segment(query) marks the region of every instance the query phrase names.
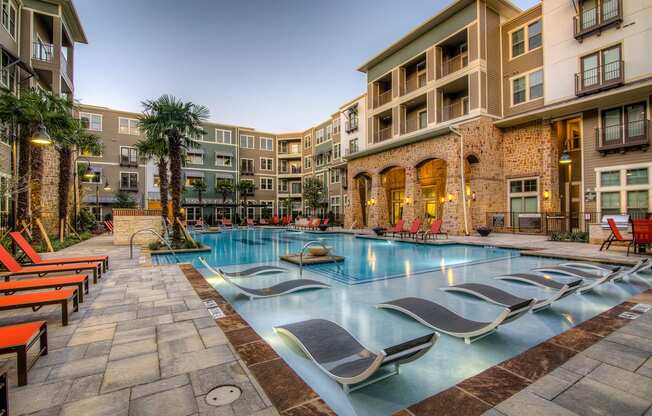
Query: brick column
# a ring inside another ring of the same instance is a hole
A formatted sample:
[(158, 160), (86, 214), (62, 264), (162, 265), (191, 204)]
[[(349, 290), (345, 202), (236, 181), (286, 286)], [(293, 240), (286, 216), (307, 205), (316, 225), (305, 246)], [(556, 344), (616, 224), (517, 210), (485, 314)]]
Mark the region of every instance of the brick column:
[(408, 224), (414, 219), (418, 217), (422, 217), (423, 215), (421, 204), (421, 188), (418, 179), (418, 170), (413, 166), (408, 166), (405, 170), (405, 198), (411, 202), (405, 204), (403, 210), (403, 218)]
[[(446, 179), (445, 196), (446, 200), (443, 204), (443, 226), (446, 231), (452, 234), (463, 234), (464, 230), (463, 204), (462, 197), (460, 163), (459, 159), (455, 158), (447, 159)], [(453, 199), (450, 203), (448, 199), (448, 194), (453, 195)]]
[(369, 207), (369, 216), (368, 225), (369, 227), (380, 226), (387, 226), (389, 222), (389, 210), (386, 192), (382, 182), (382, 178), (380, 174), (373, 174), (372, 181), (371, 198), (375, 200), (375, 204)]

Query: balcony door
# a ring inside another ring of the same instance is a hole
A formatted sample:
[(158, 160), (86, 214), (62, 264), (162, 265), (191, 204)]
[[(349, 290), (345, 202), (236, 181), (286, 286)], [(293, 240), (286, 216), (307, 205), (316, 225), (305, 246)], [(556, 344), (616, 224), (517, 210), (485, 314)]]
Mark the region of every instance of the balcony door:
[(604, 50), (601, 52), (603, 69), (602, 74), (603, 82), (607, 82), (617, 80), (621, 78), (621, 53), (620, 46), (616, 46)]
[(391, 224), (394, 225), (402, 218), (404, 200), (405, 198), (405, 194), (403, 189), (396, 190), (392, 190), (390, 194), (391, 194), (391, 213), (390, 211), (391, 219)]
[(581, 2), (581, 26), (582, 30), (586, 30), (592, 28), (598, 24), (598, 15), (597, 0), (585, 0)]
[(639, 103), (626, 106), (624, 114), (625, 118), (625, 133), (628, 140), (644, 139), (646, 130), (646, 107), (645, 103)]
[(582, 58), (581, 63), (582, 87), (583, 89), (598, 85), (600, 81), (599, 76), (599, 56), (598, 52), (593, 54), (589, 55)]

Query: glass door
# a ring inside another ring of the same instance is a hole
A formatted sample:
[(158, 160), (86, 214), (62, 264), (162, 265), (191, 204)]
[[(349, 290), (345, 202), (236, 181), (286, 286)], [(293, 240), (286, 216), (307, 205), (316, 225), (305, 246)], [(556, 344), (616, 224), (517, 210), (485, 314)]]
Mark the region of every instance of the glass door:
[(597, 53), (582, 58), (581, 63), (581, 69), (582, 71), (581, 76), (582, 88), (585, 88), (593, 86), (598, 85), (600, 81), (599, 78), (599, 58)]
[(396, 224), (398, 220), (402, 218), (403, 205), (405, 196), (404, 190), (395, 190), (391, 191), (391, 210), (390, 217), (392, 225)]
[(602, 51), (603, 75), (602, 73), (603, 82), (618, 80), (621, 76), (621, 66), (620, 64), (621, 60), (620, 47), (616, 46)]
[(646, 112), (645, 103), (639, 103), (637, 104), (629, 105), (625, 107), (625, 130), (627, 139), (636, 139), (645, 137), (646, 125), (645, 114)]

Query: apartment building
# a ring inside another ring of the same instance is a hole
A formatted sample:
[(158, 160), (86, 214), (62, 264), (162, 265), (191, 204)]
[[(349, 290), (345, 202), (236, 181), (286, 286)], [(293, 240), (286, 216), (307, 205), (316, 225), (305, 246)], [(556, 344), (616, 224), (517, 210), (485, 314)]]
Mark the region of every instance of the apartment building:
[[(20, 89), (27, 87), (38, 88), (68, 97), (72, 102), (74, 95), (74, 58), (75, 44), (88, 42), (72, 0), (2, 0), (0, 4), (2, 9), (0, 20), (0, 85), (1, 93), (19, 94)], [(12, 166), (12, 144), (10, 139), (14, 132), (6, 130), (0, 141), (0, 181), (5, 185), (10, 177), (16, 175)], [(43, 183), (45, 189), (58, 187), (58, 153), (52, 146), (44, 149), (45, 169)], [(55, 193), (44, 193), (42, 200), (42, 219), (47, 228), (54, 228), (58, 223), (58, 200)], [(3, 213), (8, 212), (9, 202), (6, 194), (1, 209)]]
[[(239, 181), (250, 181), (254, 184), (253, 191), (246, 195), (239, 193), (239, 214), (241, 218), (246, 217), (256, 219), (271, 217), (277, 205), (277, 192), (276, 188), (278, 183), (277, 170), (280, 162), (276, 156), (278, 143), (275, 134), (257, 131), (249, 128), (239, 128), (239, 135), (239, 177)], [(285, 173), (288, 167), (284, 162), (283, 167)]]
[(312, 129), (303, 132), (289, 133), (278, 134), (277, 139), (277, 151), (276, 153), (278, 161), (277, 190), (277, 205), (279, 215), (287, 215), (298, 216), (302, 211), (302, 177), (312, 174), (313, 170), (312, 163)]

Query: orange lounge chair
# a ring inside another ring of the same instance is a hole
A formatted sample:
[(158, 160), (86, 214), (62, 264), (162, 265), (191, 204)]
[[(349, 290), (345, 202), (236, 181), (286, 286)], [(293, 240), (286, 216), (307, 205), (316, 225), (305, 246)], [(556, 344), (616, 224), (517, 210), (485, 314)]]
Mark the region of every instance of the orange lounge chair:
[[(633, 244), (635, 252), (641, 253), (642, 246), (648, 246), (652, 245), (652, 220), (648, 219), (644, 220), (642, 218), (638, 220), (633, 220), (632, 222)], [(629, 254), (629, 246), (628, 250), (627, 254)]]
[(446, 239), (448, 238), (448, 234), (445, 232), (441, 232), (441, 228), (443, 221), (442, 219), (438, 219), (434, 221), (433, 222), (428, 230), (422, 233), (422, 236), (424, 240), (425, 240), (431, 237), (437, 239), (439, 235), (443, 235)]
[(71, 299), (73, 302), (74, 312), (78, 311), (79, 306), (77, 289), (64, 289), (56, 291), (37, 292), (17, 295), (0, 297), (0, 311), (7, 310), (27, 308), (31, 308), (35, 312), (47, 305), (61, 305), (62, 315), (62, 325), (67, 327), (69, 314), (68, 307), (68, 303)]
[(398, 220), (394, 227), (388, 230), (387, 235), (391, 233), (393, 238), (396, 234), (402, 234), (405, 221), (403, 219), (399, 219), (401, 220)]
[[(17, 356), (17, 366), (18, 386), (22, 386), (27, 384), (27, 372), (31, 368), (41, 355), (48, 355), (47, 336), (47, 324), (44, 320), (31, 322), (1, 327), (0, 328), (0, 355), (5, 354), (11, 354), (15, 353)], [(29, 366), (27, 360), (27, 353), (38, 339), (39, 343), (39, 351)]]
[(0, 282), (0, 293), (4, 293), (6, 295), (12, 295), (19, 291), (46, 289), (52, 289), (59, 290), (64, 287), (77, 286), (79, 295), (79, 302), (83, 303), (83, 299), (84, 293), (89, 293), (89, 283), (87, 275), (76, 275), (72, 276), (58, 276), (36, 279), (19, 280), (11, 282)]
[(28, 257), (34, 265), (51, 265), (77, 263), (87, 263), (85, 262), (94, 263), (101, 262), (103, 267), (103, 271), (106, 272), (108, 268), (108, 256), (89, 256), (70, 258), (64, 258), (42, 259), (26, 239), (18, 232), (11, 232), (10, 236), (19, 247)]
[(221, 221), (221, 225), (226, 227), (227, 226), (233, 227), (231, 226), (233, 225), (230, 219), (223, 218)]
[(314, 230), (318, 229), (321, 223), (321, 219), (317, 218), (315, 218), (309, 223), (308, 227), (310, 230)]
[(276, 215), (275, 214), (272, 218), (272, 225), (278, 225), (279, 223), (279, 217)]
[(633, 243), (633, 239), (625, 239), (620, 232), (617, 225), (613, 218), (608, 218), (607, 222), (611, 230), (611, 235), (601, 244), (600, 251), (604, 250), (602, 249), (608, 250), (613, 242), (624, 242), (628, 243), (627, 248), (627, 254), (629, 254), (629, 250)]
[(0, 245), (0, 261), (9, 272), (0, 272), (0, 276), (4, 276), (5, 281), (9, 281), (12, 276), (30, 275), (35, 274), (41, 277), (47, 274), (52, 273), (70, 272), (79, 273), (84, 270), (93, 270), (93, 282), (96, 283), (99, 276), (101, 279), (101, 271), (102, 263), (74, 263), (62, 265), (47, 265), (21, 266), (15, 259), (4, 247)]
[(414, 219), (411, 225), (409, 230), (404, 230), (406, 231), (401, 232), (400, 236), (403, 237), (403, 233), (409, 236), (411, 236), (416, 239), (420, 229), (421, 225), (422, 222), (420, 218), (415, 218), (417, 219)]

